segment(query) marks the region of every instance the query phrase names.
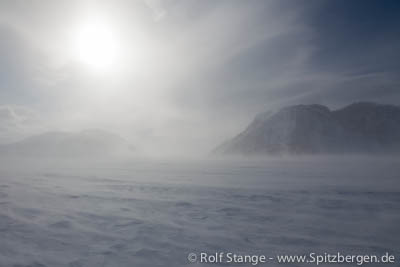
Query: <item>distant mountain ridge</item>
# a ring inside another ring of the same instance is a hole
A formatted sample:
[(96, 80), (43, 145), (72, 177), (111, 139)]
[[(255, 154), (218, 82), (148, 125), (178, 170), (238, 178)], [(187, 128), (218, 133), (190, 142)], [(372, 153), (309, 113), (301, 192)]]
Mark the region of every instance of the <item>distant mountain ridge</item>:
[(41, 157), (98, 157), (114, 155), (124, 153), (129, 153), (133, 152), (133, 147), (123, 138), (113, 133), (107, 131), (96, 129), (90, 129), (77, 132), (67, 132), (59, 131), (49, 132), (29, 137), (21, 141), (0, 146), (0, 155), (14, 156)]
[(296, 105), (283, 108), (276, 112), (266, 112), (257, 115), (252, 123), (239, 135), (217, 147), (214, 151), (215, 154), (229, 155), (231, 154), (252, 155), (285, 154), (319, 154), (342, 153), (400, 153), (400, 106), (386, 105), (369, 102), (358, 102), (337, 110), (331, 110), (327, 107), (322, 105)]

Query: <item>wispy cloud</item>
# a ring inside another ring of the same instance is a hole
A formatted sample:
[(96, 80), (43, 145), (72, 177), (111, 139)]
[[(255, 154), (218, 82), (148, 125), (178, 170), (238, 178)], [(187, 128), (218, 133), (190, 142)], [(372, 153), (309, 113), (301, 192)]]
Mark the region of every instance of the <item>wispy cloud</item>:
[[(400, 101), (399, 86), (399, 54), (397, 50), (400, 40), (397, 33), (399, 25), (398, 6), (389, 1), (382, 5), (372, 1), (237, 1), (200, 1), (158, 0), (122, 1), (55, 1), (32, 2), (6, 1), (0, 3), (0, 104), (25, 106), (29, 108), (41, 107), (40, 116), (51, 125), (60, 128), (100, 127), (113, 129), (147, 146), (176, 150), (206, 151), (226, 137), (235, 133), (247, 124), (257, 112), (290, 104), (315, 102), (332, 106), (340, 106), (355, 100), (373, 100), (395, 103)], [(87, 15), (99, 12), (112, 22), (121, 46), (122, 60), (111, 72), (98, 75), (92, 73), (79, 64), (71, 51), (70, 39), (74, 29)]]
[(144, 0), (145, 4), (150, 8), (153, 14), (153, 17), (155, 21), (159, 21), (163, 19), (167, 14), (167, 10), (164, 8), (163, 3), (161, 0)]

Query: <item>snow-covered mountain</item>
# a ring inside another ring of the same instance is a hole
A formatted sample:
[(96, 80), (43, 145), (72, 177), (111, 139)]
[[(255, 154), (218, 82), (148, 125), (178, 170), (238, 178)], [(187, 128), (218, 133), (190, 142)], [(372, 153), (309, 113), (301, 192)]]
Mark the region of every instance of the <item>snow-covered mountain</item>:
[(35, 157), (39, 156), (52, 157), (98, 157), (131, 153), (133, 152), (133, 147), (123, 138), (115, 134), (103, 130), (93, 129), (77, 132), (49, 132), (29, 137), (21, 141), (15, 143), (3, 145), (0, 146), (0, 155), (20, 156)]
[(328, 153), (393, 153), (400, 152), (400, 107), (366, 102), (361, 102), (352, 104), (341, 109), (332, 111), (321, 105), (298, 105), (286, 107), (276, 112), (268, 112), (257, 115), (253, 122), (244, 131), (234, 138), (222, 144), (213, 151), (217, 154), (233, 154), (252, 155), (275, 154), (305, 154)]

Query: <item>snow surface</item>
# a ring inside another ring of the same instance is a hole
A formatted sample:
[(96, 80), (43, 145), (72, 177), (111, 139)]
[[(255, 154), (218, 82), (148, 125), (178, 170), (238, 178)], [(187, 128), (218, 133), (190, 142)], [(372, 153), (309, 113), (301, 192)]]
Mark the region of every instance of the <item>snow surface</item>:
[[(0, 166), (0, 266), (28, 267), (135, 266), (228, 266), (215, 264), (192, 264), (187, 261), (188, 252), (214, 252), (219, 251), (252, 254), (296, 254), (314, 252), (377, 254), (388, 252), (400, 257), (400, 160), (335, 158), (315, 159), (282, 159), (254, 161), (137, 161), (89, 163), (47, 163), (35, 164), (2, 159)], [(279, 266), (272, 262), (259, 266)], [(298, 264), (281, 266), (302, 266)]]

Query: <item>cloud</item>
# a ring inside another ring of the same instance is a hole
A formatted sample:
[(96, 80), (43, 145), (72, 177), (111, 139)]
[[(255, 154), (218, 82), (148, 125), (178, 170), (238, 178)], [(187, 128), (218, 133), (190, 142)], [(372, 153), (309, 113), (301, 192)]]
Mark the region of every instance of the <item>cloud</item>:
[[(400, 41), (397, 30), (400, 26), (399, 6), (396, 1), (389, 0), (383, 4), (368, 0), (347, 2), (343, 0), (331, 1), (229, 1), (155, 0), (121, 1), (56, 1), (30, 2), (8, 1), (0, 3), (0, 39), (5, 41), (0, 43), (0, 105), (13, 106), (40, 107), (46, 123), (62, 129), (73, 130), (80, 128), (110, 128), (146, 146), (163, 147), (167, 150), (189, 150), (206, 152), (227, 136), (232, 136), (246, 125), (256, 113), (286, 105), (302, 103), (321, 103), (335, 108), (357, 100), (363, 100), (400, 103), (399, 83), (400, 55), (397, 51)], [(117, 71), (96, 75), (84, 69), (69, 52), (68, 33), (89, 15), (98, 12), (114, 23), (123, 46), (123, 59)], [(25, 127), (14, 121), (11, 111), (2, 111), (9, 117), (7, 127), (16, 133)]]
[(145, 4), (150, 8), (153, 14), (153, 17), (155, 21), (159, 21), (163, 19), (167, 14), (167, 10), (163, 7), (162, 1), (158, 0), (144, 0)]

